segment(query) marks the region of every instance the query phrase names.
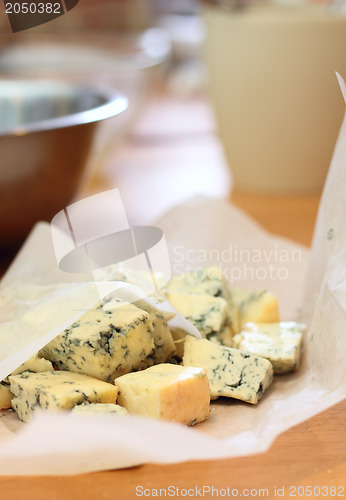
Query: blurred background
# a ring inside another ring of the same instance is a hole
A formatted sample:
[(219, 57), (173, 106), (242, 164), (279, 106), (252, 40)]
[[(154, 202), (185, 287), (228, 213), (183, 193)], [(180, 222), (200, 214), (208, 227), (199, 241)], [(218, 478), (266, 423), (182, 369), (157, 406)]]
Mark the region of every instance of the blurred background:
[[(11, 258), (37, 220), (49, 220), (68, 204), (91, 194), (115, 187), (120, 189), (130, 224), (149, 223), (173, 206), (196, 195), (229, 198), (232, 190), (281, 196), (321, 192), (344, 111), (344, 105), (334, 71), (346, 77), (346, 21), (343, 2), (326, 2), (219, 0), (80, 0), (76, 7), (57, 19), (32, 29), (13, 34), (3, 5), (0, 10), (0, 246), (3, 262)], [(113, 108), (106, 120), (98, 111), (93, 119), (89, 112), (109, 104), (110, 90), (116, 93), (116, 99), (127, 97), (127, 109)], [(31, 92), (7, 93), (14, 81), (37, 82), (35, 100)], [(79, 116), (73, 141), (71, 123), (55, 125), (49, 120), (71, 115)], [(97, 94), (85, 98), (82, 103), (70, 97), (82, 94), (80, 85)], [(55, 86), (57, 82), (72, 85), (68, 97)], [(38, 122), (56, 140), (53, 146), (39, 128)], [(42, 81), (51, 89), (57, 89), (52, 97), (42, 90)], [(92, 126), (86, 127), (85, 111)]]

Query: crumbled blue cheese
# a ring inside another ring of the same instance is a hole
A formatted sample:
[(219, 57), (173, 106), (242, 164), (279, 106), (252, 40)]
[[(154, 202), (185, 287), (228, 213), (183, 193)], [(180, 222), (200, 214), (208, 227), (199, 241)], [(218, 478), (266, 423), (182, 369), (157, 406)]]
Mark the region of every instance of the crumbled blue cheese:
[(299, 367), (302, 349), (303, 337), (305, 330), (305, 325), (294, 322), (280, 322), (278, 323), (247, 323), (241, 332), (233, 338), (234, 346), (242, 351), (267, 358), (272, 364), (274, 369), (274, 373), (280, 374), (289, 372), (295, 370)]
[(209, 267), (194, 271), (188, 272), (178, 277), (172, 278), (166, 286), (164, 291), (167, 295), (176, 293), (180, 294), (207, 295), (215, 297), (220, 297), (226, 300), (228, 304), (230, 320), (231, 324), (230, 328), (234, 334), (239, 331), (239, 321), (237, 308), (234, 305), (228, 289), (226, 281), (218, 267)]
[(82, 374), (74, 373), (66, 371), (54, 371), (37, 373), (27, 372), (17, 375), (13, 375), (9, 377), (11, 391), (14, 395), (12, 402), (12, 407), (17, 413), (19, 417), (22, 421), (27, 422), (35, 411), (39, 409), (46, 410), (53, 410), (70, 409), (76, 405), (81, 404), (86, 401), (92, 403), (115, 403), (117, 396), (117, 388), (112, 384), (107, 383)]
[(230, 397), (254, 404), (255, 405), (272, 382), (273, 374), (273, 369), (271, 363), (267, 360), (263, 358), (244, 353), (239, 350), (215, 344), (205, 339), (197, 339), (188, 335), (185, 341), (183, 364), (185, 366), (193, 366), (202, 367), (207, 370), (210, 387), (210, 395), (213, 400), (221, 396)]
[[(39, 372), (50, 371), (54, 369), (51, 362), (43, 358), (41, 358), (36, 354), (35, 354), (12, 372), (11, 375), (19, 374), (25, 372), (23, 371)], [(11, 408), (11, 402), (13, 395), (10, 390), (9, 381), (7, 376), (0, 384), (0, 409), (4, 409)]]
[(267, 323), (280, 321), (278, 300), (276, 296), (270, 292), (263, 290), (252, 291), (250, 290), (233, 289), (230, 291), (233, 302), (238, 309), (239, 315), (240, 328), (242, 328), (246, 322), (263, 322)]
[(118, 301), (105, 310), (100, 303), (88, 311), (41, 350), (41, 354), (52, 361), (61, 369), (85, 374), (111, 383), (115, 378), (136, 369), (139, 364), (154, 350), (153, 329), (152, 321), (149, 314), (133, 305), (125, 302)]
[(82, 403), (84, 404), (74, 406), (72, 409), (72, 413), (78, 415), (82, 414), (83, 415), (93, 415), (97, 414), (114, 415), (127, 415), (128, 411), (123, 407), (117, 404), (107, 403), (109, 404), (95, 403), (88, 404)]
[(186, 424), (193, 425), (208, 418), (210, 401), (208, 380), (206, 370), (194, 367), (186, 367), (170, 364), (160, 364), (139, 372), (131, 373), (118, 378), (115, 383), (119, 390), (118, 403), (132, 413), (149, 417), (160, 418)]

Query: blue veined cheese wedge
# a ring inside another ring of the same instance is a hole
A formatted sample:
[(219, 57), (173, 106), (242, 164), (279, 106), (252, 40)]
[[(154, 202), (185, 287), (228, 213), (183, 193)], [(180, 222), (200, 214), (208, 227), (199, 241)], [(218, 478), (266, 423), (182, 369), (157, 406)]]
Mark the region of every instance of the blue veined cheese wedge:
[(109, 382), (113, 382), (115, 378), (135, 369), (154, 350), (153, 329), (152, 320), (147, 312), (131, 304), (117, 300), (112, 307), (108, 306), (106, 310), (99, 304), (89, 310), (68, 328), (54, 339), (40, 351), (43, 356), (52, 361), (61, 369), (84, 374)]
[[(38, 372), (50, 371), (54, 369), (51, 362), (43, 358), (41, 358), (36, 354), (31, 357), (11, 373), (11, 375), (19, 374), (25, 371)], [(0, 384), (0, 409), (6, 409), (11, 408), (11, 402), (13, 395), (10, 390), (9, 381), (7, 376)]]
[(228, 305), (231, 324), (230, 328), (233, 334), (237, 333), (239, 330), (239, 324), (238, 311), (233, 302), (228, 289), (227, 283), (219, 267), (209, 267), (188, 272), (180, 276), (171, 279), (164, 289), (166, 294), (179, 293), (198, 295), (205, 294), (216, 297), (221, 297), (227, 301)]
[[(180, 313), (196, 327), (203, 337), (215, 342), (231, 346), (232, 344), (232, 334), (231, 330), (232, 326), (228, 303), (223, 297), (217, 297), (206, 294), (167, 293), (167, 298), (176, 310)], [(181, 337), (179, 334), (175, 335), (174, 329), (172, 333), (178, 341)]]
[(65, 371), (53, 371), (37, 373), (27, 372), (9, 377), (11, 391), (14, 395), (12, 402), (12, 407), (23, 422), (27, 422), (37, 409), (48, 410), (53, 410), (70, 409), (77, 405), (87, 401), (91, 403), (115, 403), (117, 396), (117, 388), (112, 384), (107, 383), (82, 374)]
[(260, 322), (267, 323), (280, 321), (278, 300), (276, 296), (270, 292), (263, 290), (252, 291), (250, 290), (232, 289), (230, 292), (233, 302), (237, 308), (239, 313), (239, 318), (240, 328), (242, 328), (246, 322)]
[(159, 308), (160, 301), (151, 297), (146, 300), (139, 300), (134, 303), (137, 307), (146, 311), (150, 316), (153, 326), (152, 336), (154, 341), (154, 349), (147, 357), (136, 366), (136, 370), (142, 370), (156, 364), (163, 363), (176, 354), (176, 347), (170, 330), (168, 326), (168, 321), (176, 315), (169, 311), (165, 311)]
[(281, 374), (290, 372), (299, 368), (302, 350), (303, 336), (306, 328), (304, 324), (293, 322), (280, 322), (278, 323), (247, 323), (241, 332), (233, 338), (234, 346), (242, 351), (267, 358), (272, 363), (275, 374)]
[(273, 369), (271, 363), (266, 359), (248, 354), (235, 349), (215, 344), (205, 339), (199, 339), (189, 336), (185, 340), (185, 344), (183, 362), (183, 366), (193, 366), (205, 368), (207, 371), (210, 387), (210, 395), (213, 400), (221, 396), (230, 397), (254, 404), (256, 404), (270, 385), (273, 378)]
[(142, 371), (128, 374), (116, 379), (115, 383), (119, 390), (118, 403), (126, 408), (130, 414), (136, 414), (144, 416), (164, 419), (189, 425), (193, 425), (207, 419), (209, 415), (210, 398), (209, 393), (209, 385), (206, 370), (194, 367), (186, 367), (170, 364), (159, 364)]
[(117, 415), (122, 416), (128, 414), (128, 411), (123, 407), (117, 404), (107, 403), (103, 404), (99, 403), (84, 404), (74, 406), (72, 409), (72, 414), (83, 415), (97, 415), (101, 414), (108, 415)]

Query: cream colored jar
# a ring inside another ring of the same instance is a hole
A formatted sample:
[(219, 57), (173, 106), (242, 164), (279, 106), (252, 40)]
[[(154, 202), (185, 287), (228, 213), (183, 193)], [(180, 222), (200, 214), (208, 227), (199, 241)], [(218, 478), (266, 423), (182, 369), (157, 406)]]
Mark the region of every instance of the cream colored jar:
[(344, 111), (344, 105), (335, 74), (335, 70), (346, 78), (346, 16), (336, 15), (325, 5), (252, 7), (230, 11), (213, 6), (204, 6), (204, 12), (207, 28), (205, 52), (209, 74), (210, 93), (215, 109), (221, 136), (236, 188), (244, 190), (277, 193), (313, 192), (321, 189), (328, 169)]

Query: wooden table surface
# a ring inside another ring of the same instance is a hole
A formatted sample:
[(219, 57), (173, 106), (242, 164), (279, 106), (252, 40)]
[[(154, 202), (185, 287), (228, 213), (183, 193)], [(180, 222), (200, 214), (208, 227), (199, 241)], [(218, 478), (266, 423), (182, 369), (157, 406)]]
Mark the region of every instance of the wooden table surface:
[[(188, 462), (175, 465), (146, 465), (124, 470), (108, 471), (76, 476), (56, 477), (0, 477), (0, 500), (6, 500), (129, 499), (140, 498), (136, 493), (136, 486), (143, 497), (156, 497), (154, 489), (173, 487), (177, 497), (198, 498), (236, 497), (267, 498), (341, 498), (345, 496), (346, 463), (345, 426), (346, 402), (344, 401), (280, 435), (268, 452), (253, 456), (224, 460)], [(320, 195), (292, 196), (266, 196), (233, 192), (230, 200), (242, 208), (269, 230), (307, 245), (310, 245)], [(146, 153), (150, 156), (155, 145), (151, 145)], [(182, 139), (181, 149), (186, 147), (186, 138)]]

